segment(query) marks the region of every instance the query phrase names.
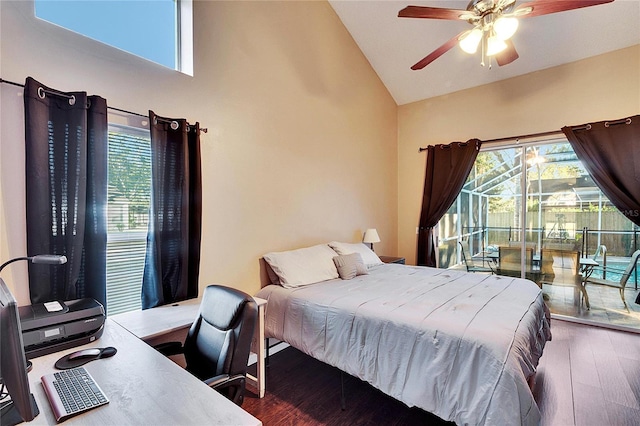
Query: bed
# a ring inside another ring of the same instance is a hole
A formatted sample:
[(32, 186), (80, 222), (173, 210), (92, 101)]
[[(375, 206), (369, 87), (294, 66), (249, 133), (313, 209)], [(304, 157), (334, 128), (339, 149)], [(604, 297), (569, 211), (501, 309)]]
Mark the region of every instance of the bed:
[[(265, 336), (281, 340), (315, 358), (363, 380), (409, 406), (416, 406), (460, 425), (532, 425), (540, 423), (540, 414), (529, 386), (546, 342), (552, 338), (540, 288), (533, 282), (518, 278), (468, 273), (460, 271), (382, 263), (366, 246), (333, 242), (335, 246), (326, 245), (313, 256), (301, 256), (298, 250), (264, 255), (272, 271), (273, 284), (266, 285), (255, 296), (267, 299)], [(343, 280), (337, 260), (349, 256), (357, 260), (356, 273)], [(336, 272), (335, 277), (326, 257), (330, 256)], [(305, 277), (308, 269), (323, 270), (319, 274), (314, 271)]]

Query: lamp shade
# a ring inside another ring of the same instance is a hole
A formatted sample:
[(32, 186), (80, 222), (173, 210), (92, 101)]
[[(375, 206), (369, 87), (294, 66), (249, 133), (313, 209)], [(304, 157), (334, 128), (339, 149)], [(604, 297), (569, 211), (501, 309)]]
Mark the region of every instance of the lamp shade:
[(493, 28), (497, 37), (502, 40), (506, 40), (512, 37), (515, 33), (517, 29), (519, 24), (517, 19), (512, 17), (506, 17), (502, 16), (495, 21)]
[(475, 28), (462, 35), (459, 40), (459, 45), (462, 50), (467, 53), (472, 54), (476, 52), (479, 44), (482, 38), (483, 34), (482, 30), (478, 28)]
[(492, 56), (497, 54), (501, 52), (507, 48), (507, 44), (496, 36), (493, 35), (488, 38), (487, 47), (487, 56)]
[(381, 241), (378, 234), (376, 229), (372, 228), (371, 229), (367, 229), (364, 234), (363, 241), (365, 243), (376, 243)]

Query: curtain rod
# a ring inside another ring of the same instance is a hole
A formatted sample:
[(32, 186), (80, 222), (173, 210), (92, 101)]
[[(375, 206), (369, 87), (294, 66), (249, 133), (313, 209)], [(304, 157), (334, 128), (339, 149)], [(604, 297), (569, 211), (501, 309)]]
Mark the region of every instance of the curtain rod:
[[(107, 106), (108, 109), (129, 114), (141, 117), (148, 118), (150, 117), (147, 115), (129, 111), (115, 107)], [(66, 97), (72, 99), (76, 98), (72, 95), (68, 95), (67, 93), (54, 90), (50, 89), (41, 89), (45, 92), (56, 95)], [(4, 83), (24, 88), (24, 84), (14, 82), (0, 78), (0, 83)], [(158, 120), (165, 122), (172, 123), (171, 127), (175, 130), (173, 123), (177, 123), (177, 122), (160, 118)], [(200, 128), (201, 132), (207, 133), (209, 129), (205, 128)]]
[[(513, 140), (518, 141), (522, 139), (527, 139), (548, 136), (563, 134), (559, 129), (558, 131), (552, 131), (536, 133), (523, 135), (506, 137), (487, 140), (485, 141), (481, 141), (482, 144), (491, 143), (504, 142)], [(422, 152), (428, 149), (421, 147), (418, 152)]]

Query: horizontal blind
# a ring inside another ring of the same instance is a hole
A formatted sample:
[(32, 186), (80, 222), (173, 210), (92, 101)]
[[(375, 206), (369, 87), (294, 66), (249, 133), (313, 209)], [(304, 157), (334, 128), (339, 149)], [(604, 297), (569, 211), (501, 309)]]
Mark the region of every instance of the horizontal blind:
[(149, 131), (126, 127), (111, 125), (109, 136), (108, 232), (107, 253), (107, 298), (108, 316), (141, 308), (141, 290), (145, 259), (147, 230), (151, 189), (151, 156)]
[(109, 316), (134, 310), (141, 308), (141, 290), (146, 248), (146, 234), (131, 235), (129, 239), (109, 239), (107, 246), (107, 303)]

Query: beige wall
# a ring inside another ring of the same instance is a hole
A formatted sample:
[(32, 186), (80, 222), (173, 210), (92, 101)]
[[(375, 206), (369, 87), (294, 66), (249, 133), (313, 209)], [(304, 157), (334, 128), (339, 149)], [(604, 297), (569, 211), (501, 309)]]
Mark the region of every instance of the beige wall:
[[(267, 251), (284, 250), (333, 240), (357, 241), (366, 227), (377, 227), (383, 241), (375, 245), (378, 253), (405, 256), (409, 264), (415, 263), (416, 227), (418, 221), (424, 175), (425, 154), (418, 154), (418, 147), (475, 137), (486, 139), (545, 131), (590, 121), (618, 118), (640, 113), (640, 46), (492, 84), (397, 107), (327, 2), (194, 2), (195, 59), (194, 77), (183, 75), (34, 19), (31, 1), (8, 2), (0, 0), (0, 77), (21, 83), (28, 75), (60, 90), (83, 90), (106, 97), (111, 106), (139, 112), (152, 109), (160, 115), (185, 117), (210, 129), (202, 138), (204, 194), (201, 286), (217, 281), (255, 294), (262, 278), (258, 260)], [(4, 84), (0, 85), (0, 261), (25, 254), (24, 191), (24, 131), (20, 90)], [(26, 265), (14, 264), (2, 273), (22, 304), (27, 303)]]
[[(194, 5), (195, 58), (194, 77), (189, 77), (97, 43), (33, 18), (31, 1), (0, 1), (1, 27), (1, 78), (22, 83), (27, 75), (60, 90), (82, 90), (105, 97), (111, 106), (143, 113), (152, 108), (159, 115), (185, 117), (190, 121), (198, 121), (210, 131), (202, 136), (203, 176), (203, 224), (201, 286), (217, 282), (255, 293), (260, 287), (259, 257), (268, 251), (285, 250), (333, 240), (358, 241), (367, 227), (376, 227), (383, 241), (375, 245), (379, 254), (397, 254), (397, 106), (327, 2), (228, 2), (196, 1)], [(24, 121), (19, 90), (2, 83), (0, 150), (0, 260), (23, 255), (26, 251), (24, 213)], [(26, 265), (16, 264), (2, 272), (21, 304), (28, 303)]]
[[(622, 118), (640, 113), (640, 45), (596, 57), (495, 83), (398, 107), (399, 179), (398, 206), (399, 210), (398, 233), (398, 253), (405, 256), (408, 264), (415, 264), (416, 250), (416, 229), (419, 219), (426, 159), (426, 153), (418, 153), (418, 147), (456, 141), (465, 141), (471, 138), (490, 139), (557, 130), (566, 125), (576, 125), (588, 122)], [(488, 72), (479, 68), (477, 72)]]

